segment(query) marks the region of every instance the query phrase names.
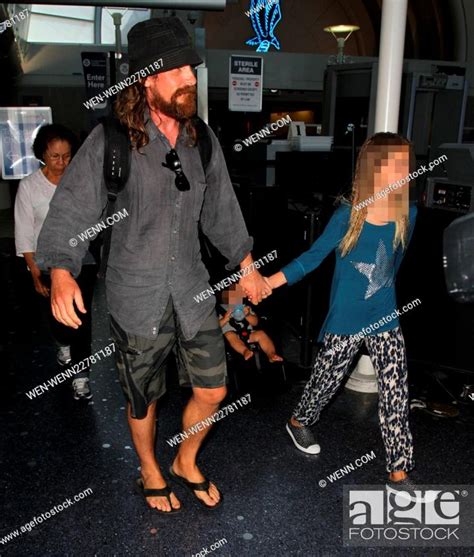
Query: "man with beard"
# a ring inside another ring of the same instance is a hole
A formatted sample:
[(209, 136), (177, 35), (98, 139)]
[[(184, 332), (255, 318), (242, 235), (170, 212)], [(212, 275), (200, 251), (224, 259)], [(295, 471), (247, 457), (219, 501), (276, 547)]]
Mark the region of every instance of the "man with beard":
[[(221, 148), (213, 132), (207, 128), (212, 145), (212, 156), (205, 173), (200, 156), (192, 119), (196, 111), (196, 81), (193, 68), (201, 62), (184, 27), (177, 17), (140, 21), (128, 34), (130, 75), (143, 68), (153, 69), (152, 74), (122, 91), (116, 101), (115, 110), (117, 117), (128, 129), (132, 146), (130, 178), (116, 201), (117, 210), (127, 209), (128, 216), (114, 225), (106, 278), (106, 291), (120, 382), (128, 403), (127, 412), (131, 435), (141, 464), (141, 477), (137, 482), (149, 506), (168, 514), (181, 510), (181, 504), (166, 482), (155, 456), (155, 413), (157, 401), (165, 392), (165, 362), (172, 349), (176, 351), (180, 365), (181, 380), (192, 385), (193, 394), (184, 410), (182, 428), (185, 433), (195, 423), (194, 433), (186, 435), (170, 468), (171, 478), (190, 490), (197, 503), (209, 509), (215, 509), (222, 501), (221, 490), (207, 480), (196, 464), (198, 451), (209, 429), (200, 423), (216, 412), (226, 393), (226, 370), (224, 344), (212, 297), (197, 303), (193, 297), (209, 288), (209, 275), (201, 259), (198, 226), (228, 261), (227, 269), (250, 266), (252, 244), (230, 181)], [(41, 268), (52, 270), (52, 310), (57, 320), (73, 328), (81, 326), (80, 313), (85, 313), (81, 293), (75, 281), (88, 241), (81, 241), (73, 248), (68, 241), (100, 221), (107, 201), (107, 191), (103, 181), (104, 131), (101, 125), (93, 130), (70, 165), (54, 198), (40, 237), (37, 259)], [(257, 270), (241, 278), (242, 286), (253, 303), (258, 303), (272, 292)], [(162, 64), (152, 64), (161, 58)]]

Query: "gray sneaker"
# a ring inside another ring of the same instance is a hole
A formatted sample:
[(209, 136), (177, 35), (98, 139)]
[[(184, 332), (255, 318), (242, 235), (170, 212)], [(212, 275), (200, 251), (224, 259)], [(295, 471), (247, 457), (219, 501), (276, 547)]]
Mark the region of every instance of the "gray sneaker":
[(296, 447), (301, 451), (308, 454), (320, 454), (320, 447), (317, 443), (311, 429), (305, 426), (301, 427), (297, 427), (292, 424), (289, 420), (286, 425), (286, 429)]
[(59, 346), (57, 350), (57, 356), (56, 354), (58, 365), (64, 366), (70, 363), (71, 361), (70, 346)]
[(74, 392), (74, 400), (88, 400), (92, 398), (92, 394), (89, 385), (89, 380), (86, 376), (85, 378), (77, 378), (72, 381), (72, 385)]

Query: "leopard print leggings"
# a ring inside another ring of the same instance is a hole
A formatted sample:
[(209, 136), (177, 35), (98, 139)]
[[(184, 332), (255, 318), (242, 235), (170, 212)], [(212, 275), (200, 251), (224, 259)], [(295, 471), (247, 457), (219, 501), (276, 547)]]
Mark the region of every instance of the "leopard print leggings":
[(406, 358), (404, 339), (400, 327), (392, 330), (362, 338), (351, 335), (340, 335), (325, 333), (323, 340), (323, 345), (316, 358), (312, 374), (304, 389), (303, 395), (293, 414), (299, 423), (309, 426), (317, 422), (322, 410), (337, 391), (355, 355), (364, 340), (377, 375), (379, 396), (378, 411), (382, 437), (385, 448), (388, 472), (403, 470), (408, 471), (414, 468), (412, 436), (409, 427), (409, 405)]

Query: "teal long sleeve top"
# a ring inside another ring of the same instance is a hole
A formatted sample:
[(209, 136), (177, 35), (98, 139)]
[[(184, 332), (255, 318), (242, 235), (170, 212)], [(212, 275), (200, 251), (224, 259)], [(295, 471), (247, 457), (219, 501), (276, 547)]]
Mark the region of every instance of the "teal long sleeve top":
[[(395, 223), (391, 222), (384, 225), (376, 225), (365, 222), (356, 245), (345, 257), (341, 257), (339, 244), (348, 229), (351, 206), (343, 203), (334, 213), (323, 232), (308, 250), (281, 269), (287, 280), (289, 285), (296, 283), (317, 268), (334, 249), (336, 254), (335, 270), (331, 288), (329, 312), (322, 327), (318, 340), (322, 340), (325, 332), (341, 335), (354, 335), (373, 324), (378, 323), (376, 330), (371, 329), (373, 335), (399, 327), (395, 287), (395, 279), (404, 254), (400, 244), (394, 252), (393, 247)], [(409, 226), (407, 246), (412, 235), (417, 213), (416, 205), (411, 205), (409, 209)], [(380, 321), (392, 314), (390, 321)]]

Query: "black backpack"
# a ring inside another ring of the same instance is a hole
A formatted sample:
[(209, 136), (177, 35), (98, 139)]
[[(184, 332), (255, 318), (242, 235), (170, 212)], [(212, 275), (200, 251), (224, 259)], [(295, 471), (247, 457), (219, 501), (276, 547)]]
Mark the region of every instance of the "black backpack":
[[(115, 117), (106, 117), (101, 119), (105, 137), (103, 170), (105, 183), (107, 188), (107, 201), (105, 218), (112, 216), (118, 195), (125, 187), (129, 177), (131, 162), (131, 146), (127, 129)], [(205, 175), (212, 156), (212, 145), (207, 126), (201, 118), (195, 117), (193, 121), (197, 134), (197, 147), (199, 151), (201, 161)], [(108, 226), (103, 233), (99, 277), (105, 277), (111, 242), (112, 227)]]

